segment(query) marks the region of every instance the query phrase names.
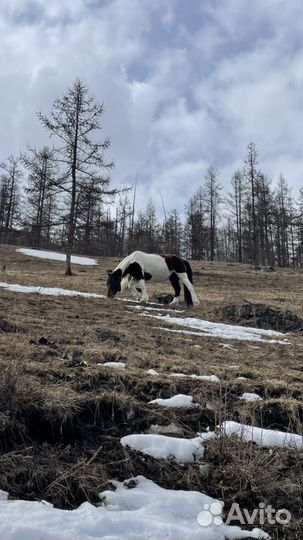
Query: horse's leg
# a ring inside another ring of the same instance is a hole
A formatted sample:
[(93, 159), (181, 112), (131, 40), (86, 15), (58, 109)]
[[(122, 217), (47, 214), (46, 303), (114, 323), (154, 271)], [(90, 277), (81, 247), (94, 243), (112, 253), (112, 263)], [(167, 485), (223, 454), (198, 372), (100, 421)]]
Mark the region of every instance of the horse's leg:
[(181, 291), (180, 280), (176, 273), (172, 273), (169, 278), (170, 281), (174, 289), (175, 293), (175, 294), (174, 298), (170, 304), (171, 305), (178, 305), (179, 303), (180, 293)]
[(133, 278), (132, 278), (129, 280), (128, 287), (130, 291), (137, 300), (139, 300), (141, 299), (141, 295), (137, 290), (135, 284), (139, 285), (138, 284), (138, 281)]
[(198, 306), (200, 302), (199, 301), (196, 295), (194, 288), (192, 284), (188, 278), (187, 274), (182, 272), (183, 273), (177, 273), (177, 275), (183, 283), (185, 287), (189, 290), (191, 295), (193, 304), (194, 306)]
[(142, 296), (140, 302), (148, 302), (149, 299), (146, 288), (145, 281), (144, 279), (140, 279), (138, 282), (140, 288), (142, 292)]
[(128, 275), (124, 277), (121, 281), (121, 292), (125, 292), (126, 289), (129, 288), (129, 284), (130, 276)]

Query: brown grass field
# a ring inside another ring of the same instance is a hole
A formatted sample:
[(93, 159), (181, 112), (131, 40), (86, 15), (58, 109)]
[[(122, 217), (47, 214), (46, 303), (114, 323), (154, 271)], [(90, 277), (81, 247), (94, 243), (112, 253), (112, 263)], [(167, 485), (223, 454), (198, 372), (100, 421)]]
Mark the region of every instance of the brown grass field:
[[(303, 331), (288, 333), (289, 345), (228, 341), (236, 348), (226, 349), (219, 338), (167, 333), (160, 330), (163, 322), (141, 316), (130, 307), (130, 303), (107, 299), (58, 297), (16, 293), (0, 289), (1, 320), (0, 327), (0, 489), (9, 491), (11, 496), (29, 499), (45, 499), (62, 508), (74, 508), (85, 500), (97, 502), (99, 492), (109, 487), (111, 478), (123, 480), (140, 473), (167, 488), (201, 491), (224, 500), (227, 509), (234, 500), (242, 507), (254, 509), (261, 500), (277, 508), (288, 508), (292, 514), (292, 521), (286, 528), (276, 525), (263, 527), (276, 539), (301, 539), (303, 535), (302, 502), (302, 455), (293, 450), (269, 449), (242, 442), (235, 438), (225, 438), (209, 443), (205, 458), (209, 466), (207, 475), (201, 473), (201, 461), (184, 467), (168, 460), (160, 460), (123, 448), (119, 441), (123, 435), (147, 432), (152, 424), (167, 425), (173, 422), (178, 428), (179, 436), (192, 437), (209, 426), (211, 430), (226, 418), (259, 426), (302, 434), (302, 388)], [(195, 289), (201, 301), (199, 308), (188, 310), (186, 316), (233, 324), (220, 314), (225, 306), (246, 302), (266, 304), (291, 311), (303, 320), (303, 271), (280, 269), (271, 273), (258, 271), (247, 265), (193, 262)], [(0, 281), (35, 286), (54, 287), (106, 294), (106, 270), (115, 266), (118, 259), (98, 258), (99, 266), (85, 267), (73, 265), (73, 277), (64, 277), (64, 263), (29, 257), (16, 252), (14, 247), (0, 246), (0, 268), (5, 264)], [(151, 407), (147, 401), (160, 397), (166, 398), (178, 393), (191, 394), (201, 408), (192, 410)], [(219, 376), (221, 383), (168, 377), (174, 371)], [(156, 301), (157, 294), (172, 292), (168, 283), (149, 287), (150, 301)], [(238, 399), (243, 392), (255, 392), (262, 396), (262, 402), (246, 403)], [(104, 361), (124, 361), (127, 365), (126, 371), (103, 367)], [(162, 374), (158, 378), (145, 373), (150, 367)], [(247, 380), (236, 380), (243, 375)], [(43, 337), (46, 344), (38, 342)]]

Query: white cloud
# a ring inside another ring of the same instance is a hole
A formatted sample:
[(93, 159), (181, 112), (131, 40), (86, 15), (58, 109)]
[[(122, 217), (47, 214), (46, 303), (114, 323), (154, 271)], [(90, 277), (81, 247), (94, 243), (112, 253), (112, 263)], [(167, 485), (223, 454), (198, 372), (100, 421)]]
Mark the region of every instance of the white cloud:
[(36, 111), (48, 112), (55, 98), (62, 95), (77, 76), (86, 80), (97, 99), (105, 104), (104, 133), (112, 138), (111, 158), (117, 163), (113, 175), (115, 183), (131, 183), (138, 172), (138, 202), (145, 205), (148, 195), (155, 197), (157, 206), (162, 207), (158, 189), (164, 193), (168, 209), (177, 206), (180, 210), (202, 180), (208, 165), (212, 163), (219, 168), (221, 181), (228, 186), (231, 174), (245, 156), (247, 143), (256, 142), (263, 171), (274, 177), (283, 172), (296, 191), (302, 183), (302, 105), (301, 100), (302, 78), (302, 52), (299, 44), (301, 0), (256, 0), (252, 3), (242, 0), (230, 0), (224, 3), (213, 0), (192, 4), (185, 17), (183, 0), (154, 0), (150, 3), (139, 0), (120, 0), (97, 2), (90, 0), (62, 0), (44, 1), (3, 0), (0, 21), (1, 96), (0, 105), (1, 114), (0, 135), (2, 142), (0, 159), (24, 149), (26, 145), (40, 145), (46, 138), (35, 116)]

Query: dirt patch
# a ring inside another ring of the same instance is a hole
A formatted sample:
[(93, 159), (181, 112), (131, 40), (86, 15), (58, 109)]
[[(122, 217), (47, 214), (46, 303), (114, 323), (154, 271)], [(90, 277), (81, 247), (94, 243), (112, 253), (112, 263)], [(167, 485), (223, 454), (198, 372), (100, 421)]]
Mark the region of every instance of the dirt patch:
[(18, 330), (16, 326), (3, 319), (0, 319), (0, 332), (11, 333), (17, 332)]
[(169, 294), (161, 294), (156, 297), (156, 299), (159, 304), (168, 305), (173, 301), (174, 297), (172, 294), (168, 293)]
[(32, 340), (30, 340), (29, 344), (44, 346), (49, 347), (55, 349), (57, 348), (55, 341), (50, 341), (46, 338), (43, 335), (38, 341)]
[(254, 425), (259, 425), (265, 428), (288, 432), (298, 433), (302, 432), (303, 412), (303, 405), (300, 401), (288, 399), (269, 399), (269, 400), (252, 403), (243, 403), (239, 409), (240, 417), (242, 422)]
[(244, 325), (267, 329), (271, 329), (279, 331), (303, 331), (303, 320), (291, 311), (282, 309), (264, 304), (259, 304), (245, 303), (243, 304), (234, 304), (228, 305), (216, 311), (217, 314), (230, 321), (236, 322)]
[(94, 333), (100, 341), (104, 342), (109, 341), (116, 343), (117, 343), (121, 340), (120, 336), (110, 330), (97, 328), (94, 332)]

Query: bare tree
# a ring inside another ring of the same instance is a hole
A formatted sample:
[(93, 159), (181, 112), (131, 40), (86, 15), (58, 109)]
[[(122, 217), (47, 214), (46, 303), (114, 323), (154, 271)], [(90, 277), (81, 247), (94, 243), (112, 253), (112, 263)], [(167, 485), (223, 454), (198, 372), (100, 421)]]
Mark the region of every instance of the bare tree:
[(144, 211), (139, 211), (135, 220), (134, 227), (134, 233), (132, 241), (132, 244), (135, 243), (136, 247), (141, 250), (150, 252), (154, 252), (158, 250), (159, 242), (161, 235), (161, 228), (159, 224), (157, 219), (155, 207), (151, 199), (149, 200)]
[(185, 206), (186, 222), (185, 222), (183, 239), (184, 243), (184, 250), (187, 257), (200, 260), (206, 258), (207, 229), (205, 223), (206, 219), (205, 212), (205, 197), (203, 188), (200, 187)]
[(56, 159), (60, 166), (61, 171), (57, 186), (59, 190), (66, 195), (67, 203), (66, 274), (71, 276), (71, 256), (74, 245), (78, 217), (77, 212), (81, 192), (93, 184), (95, 190), (101, 193), (113, 194), (114, 190), (110, 191), (106, 189), (110, 183), (109, 170), (113, 167), (113, 163), (104, 161), (104, 151), (110, 147), (110, 140), (107, 138), (101, 142), (96, 141), (96, 134), (101, 128), (101, 119), (104, 112), (103, 105), (97, 105), (84, 82), (77, 79), (61, 99), (56, 99), (48, 117), (38, 112), (39, 119), (52, 136), (59, 140), (60, 145), (55, 148)]
[(301, 188), (299, 194), (299, 195), (296, 214), (295, 223), (297, 231), (297, 246), (296, 250), (297, 254), (297, 262), (298, 266), (303, 266), (303, 188)]
[(0, 163), (0, 168), (5, 171), (2, 177), (1, 202), (1, 212), (0, 221), (3, 225), (2, 231), (4, 235), (4, 240), (9, 243), (11, 242), (12, 232), (18, 216), (19, 196), (19, 182), (21, 175), (20, 162), (20, 158), (15, 158), (14, 156), (10, 155), (7, 160)]
[(25, 221), (30, 224), (33, 234), (33, 243), (40, 249), (42, 235), (47, 240), (46, 244), (49, 242), (50, 232), (55, 220), (55, 204), (54, 200), (55, 196), (54, 191), (56, 180), (57, 168), (54, 162), (54, 151), (46, 147), (40, 150), (31, 149), (28, 153), (22, 156), (22, 160), (29, 172), (27, 183), (25, 190), (28, 196), (28, 203), (29, 211)]
[(163, 230), (162, 234), (163, 238), (163, 248), (164, 252), (169, 253), (174, 253), (181, 256), (182, 237), (183, 231), (183, 227), (181, 221), (180, 216), (177, 210), (173, 209), (165, 221), (163, 225)]
[(257, 196), (257, 184), (259, 172), (258, 167), (258, 153), (254, 143), (250, 143), (248, 146), (248, 151), (243, 172), (246, 179), (250, 188), (250, 198), (248, 202), (247, 209), (249, 209), (250, 219), (250, 224), (252, 241), (251, 254), (251, 261), (257, 265), (258, 263), (257, 226), (256, 200)]
[(4, 232), (5, 230), (6, 216), (8, 203), (9, 193), (9, 183), (7, 175), (2, 174), (0, 180), (0, 236), (2, 241), (3, 239)]
[(270, 239), (270, 233), (272, 222), (272, 216), (273, 198), (271, 186), (271, 179), (259, 171), (256, 186), (256, 213), (257, 235), (258, 240), (257, 245), (258, 259), (262, 265), (274, 263), (274, 257)]
[(292, 216), (292, 203), (290, 190), (286, 180), (283, 175), (280, 175), (277, 188), (275, 194), (274, 206), (275, 216), (276, 241), (277, 263), (279, 266), (286, 267), (290, 265), (290, 251), (289, 246)]
[(212, 262), (215, 258), (216, 231), (219, 205), (221, 201), (220, 192), (222, 188), (221, 187), (218, 181), (218, 173), (216, 169), (212, 166), (210, 166), (207, 171), (205, 178), (205, 185), (204, 189), (205, 197), (205, 210), (209, 217), (209, 239), (210, 259)]
[(228, 194), (227, 202), (231, 210), (235, 220), (236, 230), (236, 239), (237, 259), (240, 264), (243, 260), (243, 241), (242, 237), (243, 223), (243, 208), (245, 197), (245, 184), (242, 172), (238, 169), (233, 175), (231, 183), (232, 187), (232, 191)]
[(128, 194), (123, 194), (125, 195), (119, 197), (117, 212), (118, 221), (119, 225), (119, 256), (123, 256), (126, 255), (127, 237), (130, 237), (132, 229), (132, 209), (131, 204), (127, 195)]

